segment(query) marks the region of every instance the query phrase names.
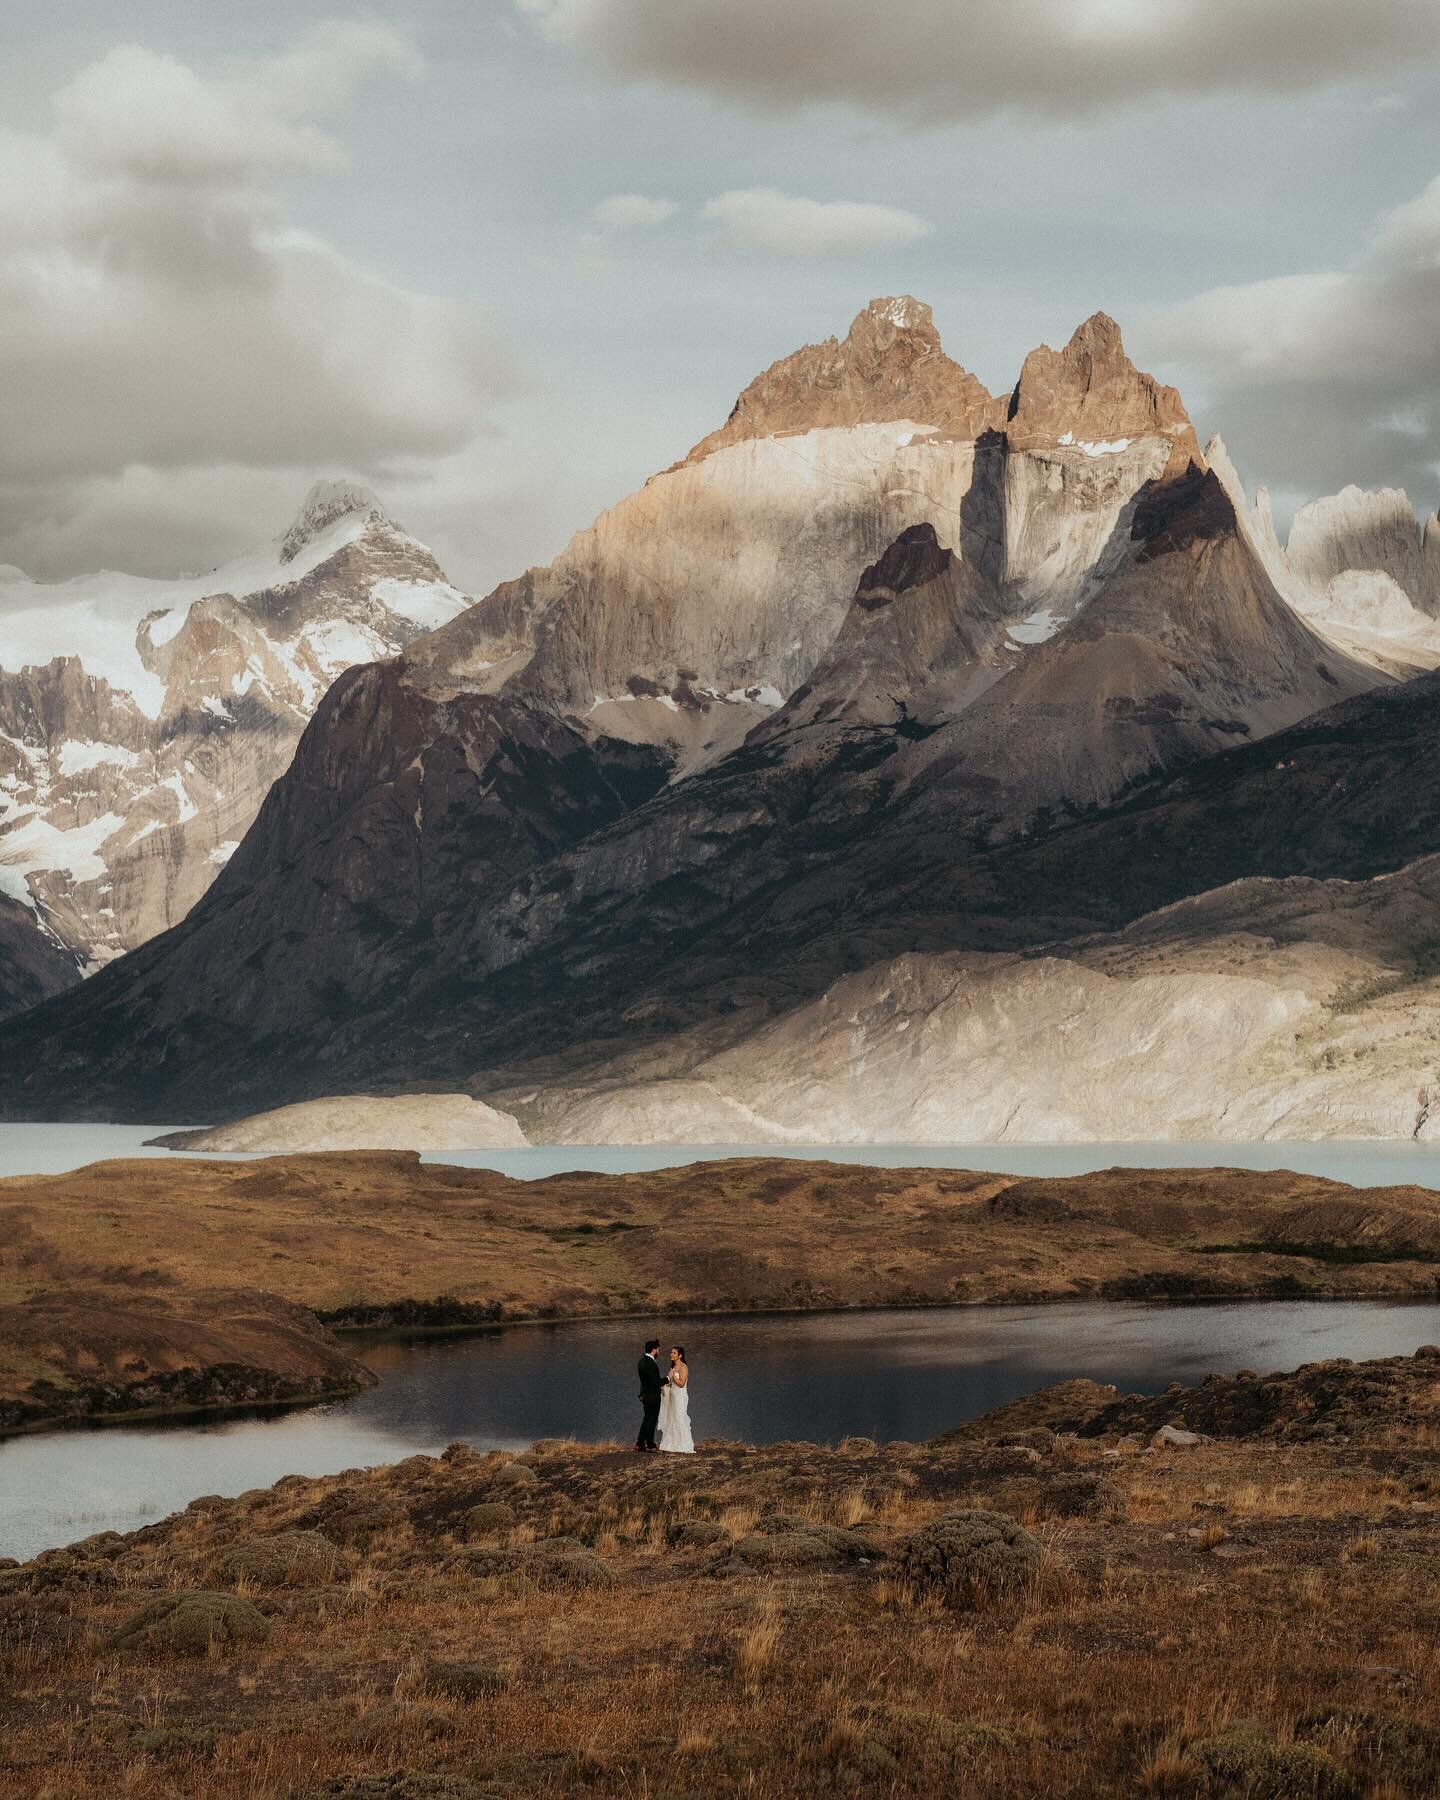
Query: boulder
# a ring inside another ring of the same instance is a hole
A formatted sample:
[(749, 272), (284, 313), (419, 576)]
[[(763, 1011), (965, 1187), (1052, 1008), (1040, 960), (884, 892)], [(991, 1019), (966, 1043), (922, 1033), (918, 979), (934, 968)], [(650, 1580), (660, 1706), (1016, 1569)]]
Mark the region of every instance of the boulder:
[(1202, 1434), (1193, 1432), (1167, 1423), (1158, 1429), (1152, 1436), (1150, 1440), (1151, 1447), (1157, 1449), (1170, 1448), (1195, 1447), (1209, 1440)]

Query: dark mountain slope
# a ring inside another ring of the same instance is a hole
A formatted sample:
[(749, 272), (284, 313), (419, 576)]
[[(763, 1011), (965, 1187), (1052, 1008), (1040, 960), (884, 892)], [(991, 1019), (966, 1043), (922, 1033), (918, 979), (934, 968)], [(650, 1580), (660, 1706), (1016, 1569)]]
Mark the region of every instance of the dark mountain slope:
[[(915, 831), (883, 807), (884, 776), (873, 778), (873, 806), (841, 837), (797, 772), (780, 766), (747, 772), (750, 811), (712, 845), (712, 865), (664, 868), (636, 894), (629, 821), (596, 834), (585, 846), (591, 886), (578, 894), (570, 859), (537, 860), (538, 842), (561, 829), (547, 810), (527, 828), (520, 848), (509, 825), (491, 853), (495, 878), (468, 903), (412, 832), (418, 767), (387, 796), (366, 796), (364, 837), (350, 842), (355, 811), (338, 819), (289, 872), (287, 897), (312, 889), (311, 914), (293, 914), (268, 951), (254, 909), (268, 903), (247, 855), (187, 923), (70, 994), (11, 1023), (0, 1041), (0, 1101), (9, 1117), (215, 1118), (349, 1085), (455, 1084), (584, 1057), (621, 1043), (639, 1052), (650, 1037), (796, 1003), (841, 973), (908, 949), (1019, 948), (1118, 926), (1158, 906), (1248, 875), (1370, 876), (1440, 850), (1440, 795), (1431, 776), (1440, 747), (1440, 674), (1363, 695), (1269, 739), (1204, 761), (1110, 810), (1096, 810), (994, 849), (962, 832)], [(478, 779), (466, 763), (463, 729), (449, 734), (450, 774), (472, 802), (487, 791), (484, 770), (567, 767), (556, 745), (519, 740), (492, 743)], [(350, 964), (327, 975), (333, 940), (311, 934), (343, 906), (349, 911)], [(367, 848), (383, 815), (411, 854), (377, 865)], [(234, 988), (231, 942), (256, 942), (255, 990)], [(577, 814), (619, 807), (608, 777), (569, 802)], [(383, 901), (390, 908), (367, 963), (358, 922)], [(607, 846), (627, 878), (601, 888), (593, 856)], [(257, 827), (288, 843), (278, 789)], [(753, 880), (737, 897), (718, 875), (748, 862)], [(643, 810), (674, 814), (679, 788)], [(333, 877), (334, 846), (350, 843), (351, 860)], [(713, 789), (741, 780), (735, 773), (685, 785)], [(269, 982), (268, 1009), (256, 1024), (254, 1001)], [(383, 678), (373, 669), (346, 678), (354, 684)]]
[[(75, 959), (36, 929), (33, 913), (19, 903), (0, 893), (0, 1020), (71, 986), (76, 980)], [(6, 1028), (0, 1022), (0, 1034)]]

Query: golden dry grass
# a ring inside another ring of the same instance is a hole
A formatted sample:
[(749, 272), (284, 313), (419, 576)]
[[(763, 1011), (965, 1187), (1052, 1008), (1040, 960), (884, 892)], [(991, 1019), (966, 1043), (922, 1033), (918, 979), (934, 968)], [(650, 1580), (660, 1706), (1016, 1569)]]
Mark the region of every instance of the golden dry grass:
[[(1319, 1771), (1328, 1786), (1252, 1790), (1387, 1796), (1426, 1794), (1440, 1785), (1440, 1519), (1421, 1456), (1376, 1446), (1236, 1444), (1103, 1460), (1102, 1444), (1079, 1440), (1026, 1476), (990, 1470), (976, 1448), (894, 1446), (860, 1455), (805, 1447), (710, 1446), (683, 1469), (607, 1447), (562, 1447), (532, 1456), (539, 1483), (503, 1491), (520, 1516), (497, 1546), (523, 1549), (563, 1535), (603, 1554), (614, 1583), (573, 1589), (524, 1570), (474, 1572), (460, 1523), (466, 1506), (491, 1494), (498, 1457), (462, 1451), (341, 1479), (297, 1481), (0, 1579), (0, 1792), (61, 1800), (113, 1791), (141, 1800), (334, 1795), (363, 1800), (492, 1800), (501, 1795), (968, 1795), (1229, 1794), (1224, 1768)], [(216, 1556), (240, 1536), (316, 1526), (345, 1543), (342, 1576), (327, 1590), (248, 1589), (272, 1623), (267, 1643), (198, 1659), (114, 1651), (109, 1635), (148, 1593), (220, 1585)], [(1035, 1517), (1037, 1494), (1075, 1471), (1103, 1471), (1121, 1492), (1114, 1515), (1036, 1519), (1044, 1559), (1033, 1582), (975, 1610), (958, 1611), (896, 1579), (889, 1556), (908, 1533), (957, 1503)], [(869, 1559), (796, 1568), (740, 1566), (731, 1547), (775, 1515), (860, 1529)], [(468, 1701), (434, 1689), (435, 1662), (483, 1664), (507, 1684)], [(707, 1545), (669, 1541), (685, 1521), (707, 1521), (722, 1534)], [(383, 1526), (367, 1534), (354, 1523), (379, 1507)]]

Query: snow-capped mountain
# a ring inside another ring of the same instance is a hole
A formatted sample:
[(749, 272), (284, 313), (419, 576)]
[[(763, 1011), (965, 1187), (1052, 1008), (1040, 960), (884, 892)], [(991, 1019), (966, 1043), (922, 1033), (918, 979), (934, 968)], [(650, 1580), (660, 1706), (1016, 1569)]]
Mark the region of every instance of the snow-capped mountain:
[(67, 958), (51, 969), (91, 971), (177, 922), (207, 889), (249, 828), (266, 790), (287, 766), (301, 732), (335, 676), (354, 664), (392, 655), (469, 604), (446, 579), (430, 552), (395, 525), (369, 490), (349, 483), (320, 483), (277, 544), (199, 577), (157, 582), (109, 572), (44, 586), (11, 569), (0, 570), (0, 894), (27, 911), (34, 928)]
[[(1412, 767), (1433, 709), (1383, 704), (1413, 671), (1352, 653), (1292, 599), (1284, 553), (1263, 539), (1218, 442), (1202, 452), (1179, 395), (1133, 366), (1113, 320), (1097, 313), (1060, 348), (1032, 351), (1009, 395), (993, 395), (942, 350), (927, 307), (907, 298), (873, 301), (846, 334), (783, 357), (745, 390), (723, 427), (575, 537), (557, 561), (507, 584), (387, 660), (338, 678), (228, 866), (180, 927), (21, 1021), (0, 1044), (0, 1104), (14, 1113), (213, 1117), (316, 1095), (437, 1084), (507, 1097), (507, 1109), (544, 1119), (549, 1090), (680, 1092), (689, 1069), (767, 1041), (762, 1030), (869, 967), (866, 1008), (883, 1007), (884, 968), (906, 954), (1019, 952), (1122, 927), (1144, 912), (1246, 874), (1368, 874), (1440, 848), (1440, 822)], [(1327, 720), (1312, 782), (1290, 777), (1312, 719)], [(613, 1135), (624, 1115), (586, 1100), (584, 1130)], [(1368, 775), (1333, 777), (1353, 753)], [(726, 1093), (747, 1092), (726, 1063)]]

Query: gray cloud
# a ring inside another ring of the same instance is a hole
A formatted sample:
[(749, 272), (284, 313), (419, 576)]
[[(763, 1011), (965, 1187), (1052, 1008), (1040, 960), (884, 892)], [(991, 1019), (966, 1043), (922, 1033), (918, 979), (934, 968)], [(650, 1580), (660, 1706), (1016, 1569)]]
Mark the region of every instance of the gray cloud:
[(55, 98), (59, 144), (72, 161), (104, 175), (159, 182), (234, 180), (280, 171), (328, 172), (347, 166), (343, 147), (313, 121), (348, 107), (358, 83), (377, 71), (418, 75), (422, 61), (411, 42), (383, 25), (334, 21), (313, 28), (289, 53), (251, 63), (225, 78), (207, 78), (174, 57), (131, 44), (120, 45), (79, 73)]
[[(0, 134), (0, 383), (7, 423), (0, 445), (0, 557), (46, 575), (72, 569), (105, 529), (117, 545), (148, 544), (148, 554), (130, 566), (163, 569), (188, 556), (195, 533), (165, 496), (182, 479), (204, 517), (223, 518), (225, 485), (256, 493), (235, 471), (368, 470), (455, 453), (473, 438), (488, 401), (514, 387), (515, 372), (494, 328), (474, 305), (425, 295), (380, 279), (313, 235), (290, 228), (269, 179), (284, 170), (323, 172), (344, 162), (340, 146), (314, 122), (345, 107), (367, 74), (414, 72), (416, 52), (388, 28), (331, 24), (309, 34), (291, 51), (215, 79), (171, 59), (126, 46), (84, 69), (58, 96), (53, 134)], [(169, 490), (144, 477), (166, 471)]]
[(1434, 507), (1440, 483), (1440, 182), (1437, 178), (1418, 197), (1385, 213), (1349, 267), (1208, 290), (1143, 322), (1136, 337), (1146, 356), (1192, 372), (1205, 386), (1207, 423), (1218, 427), (1249, 474), (1305, 495), (1331, 491), (1350, 481), (1373, 486), (1403, 482), (1422, 507)]
[(767, 108), (814, 102), (847, 104), (882, 114), (955, 121), (1014, 108), (1072, 117), (1160, 94), (1300, 93), (1334, 82), (1394, 73), (1416, 60), (1435, 61), (1440, 0), (1190, 0), (890, 0), (880, 9), (870, 0), (536, 0), (515, 0), (545, 37), (588, 53), (625, 75), (659, 78)]

